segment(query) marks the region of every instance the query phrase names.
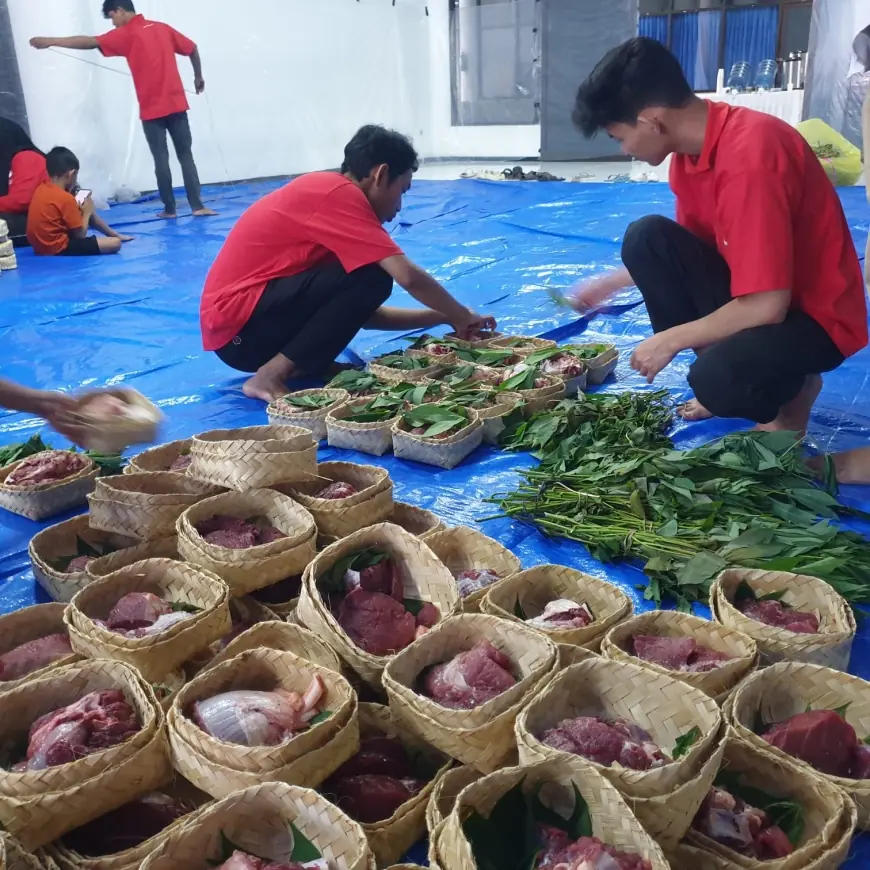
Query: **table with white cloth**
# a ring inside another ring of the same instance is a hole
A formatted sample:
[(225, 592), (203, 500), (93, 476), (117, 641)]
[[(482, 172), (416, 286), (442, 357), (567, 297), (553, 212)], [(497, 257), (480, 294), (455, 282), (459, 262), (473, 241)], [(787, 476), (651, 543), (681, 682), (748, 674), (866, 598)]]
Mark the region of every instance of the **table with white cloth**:
[(805, 90), (800, 90), (739, 93), (714, 93), (702, 95), (707, 99), (724, 102), (734, 106), (741, 106), (772, 115), (785, 121), (793, 126), (797, 126), (802, 120), (803, 103)]

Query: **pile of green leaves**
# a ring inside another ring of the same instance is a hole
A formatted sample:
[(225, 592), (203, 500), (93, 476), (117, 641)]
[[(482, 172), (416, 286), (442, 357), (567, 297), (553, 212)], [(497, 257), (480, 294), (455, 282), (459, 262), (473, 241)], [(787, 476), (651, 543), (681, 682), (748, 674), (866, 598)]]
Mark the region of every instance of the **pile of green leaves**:
[(399, 353), (394, 353), (376, 358), (373, 362), (377, 365), (392, 369), (403, 371), (415, 371), (424, 369), (432, 365), (432, 360), (426, 356), (410, 356)]
[(377, 376), (368, 372), (349, 369), (340, 373), (327, 383), (327, 388), (338, 389), (343, 389), (354, 395), (376, 391), (386, 386)]
[(414, 406), (423, 404), (434, 399), (444, 398), (446, 391), (442, 384), (438, 383), (423, 384), (401, 383), (391, 387), (382, 394), (384, 398), (394, 400), (400, 405), (408, 404)]
[(516, 354), (511, 349), (487, 348), (481, 349), (457, 349), (457, 359), (476, 365), (492, 368), (502, 368), (514, 364), (517, 358)]
[(281, 401), (283, 403), (305, 411), (314, 411), (324, 409), (336, 404), (337, 400), (334, 396), (330, 396), (324, 393), (307, 393), (300, 395), (289, 395), (284, 397)]
[[(305, 864), (321, 860), (323, 856), (314, 844), (308, 840), (294, 823), (288, 822), (289, 841), (293, 844), (291, 854), (285, 857), (289, 863)], [(270, 862), (271, 858), (255, 855), (235, 844), (221, 831), (221, 853), (218, 858), (209, 860), (208, 864), (213, 867), (219, 867), (229, 861), (234, 853), (238, 851), (258, 859), (265, 864)]]
[(521, 391), (535, 389), (535, 381), (542, 376), (537, 367), (531, 365), (527, 363), (519, 363), (515, 368), (507, 379), (502, 381), (497, 389), (503, 392), (512, 391)]
[(460, 344), (456, 339), (434, 336), (426, 334), (418, 337), (408, 337), (403, 340), (410, 341), (410, 349), (415, 350), (423, 350), (432, 345), (441, 345), (456, 350), (461, 349)]
[(584, 361), (596, 358), (605, 352), (608, 348), (608, 344), (581, 344), (579, 345), (561, 345), (554, 348), (546, 348), (533, 352), (526, 357), (526, 363), (537, 366), (545, 361), (559, 355), (566, 354)]
[(402, 420), (406, 429), (411, 430), (425, 427), (425, 431), (417, 437), (432, 438), (451, 433), (468, 425), (469, 416), (466, 409), (450, 404), (428, 404), (416, 407), (403, 413)]
[(397, 414), (403, 403), (400, 399), (386, 394), (379, 394), (374, 398), (362, 404), (354, 407), (351, 414), (343, 418), (346, 422), (364, 423), (383, 422), (393, 419)]
[[(24, 442), (14, 443), (0, 447), (0, 468), (4, 467), (20, 460), (55, 448), (43, 441), (40, 435), (36, 435)], [(87, 451), (83, 453), (98, 466), (101, 476), (115, 475), (121, 473), (126, 465), (126, 460), (119, 454), (105, 454), (95, 451)], [(78, 448), (69, 448), (69, 452), (78, 453)]]
[(803, 835), (805, 826), (804, 811), (802, 805), (793, 800), (775, 797), (761, 790), (744, 784), (740, 774), (722, 769), (715, 779), (714, 785), (727, 791), (733, 796), (739, 798), (748, 805), (764, 811), (773, 823), (781, 828), (793, 846), (797, 847)]
[(457, 406), (468, 408), (480, 409), (492, 407), (496, 402), (496, 394), (493, 390), (479, 387), (477, 388), (467, 388), (451, 392), (449, 399), (451, 403)]

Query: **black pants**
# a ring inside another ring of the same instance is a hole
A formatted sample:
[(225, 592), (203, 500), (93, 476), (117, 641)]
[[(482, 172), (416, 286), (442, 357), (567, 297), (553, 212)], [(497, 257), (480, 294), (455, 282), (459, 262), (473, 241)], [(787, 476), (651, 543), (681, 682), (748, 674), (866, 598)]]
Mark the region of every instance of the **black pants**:
[(225, 364), (239, 371), (254, 372), (279, 353), (291, 360), (303, 374), (316, 375), (324, 371), (349, 344), (391, 294), (392, 278), (376, 263), (348, 273), (335, 261), (291, 277), (275, 279), (269, 283), (250, 319), (235, 338), (216, 353)]
[(192, 153), (192, 136), (186, 111), (161, 118), (143, 122), (144, 132), (154, 159), (158, 191), (166, 212), (170, 214), (176, 214), (176, 201), (174, 196), (167, 140), (167, 132), (172, 139), (178, 159), (182, 169), (184, 184), (190, 206), (193, 211), (203, 208), (200, 181)]
[(70, 236), (68, 246), (61, 254), (61, 256), (70, 256), (74, 257), (89, 256), (100, 256), (102, 253), (96, 236), (88, 236), (84, 237)]
[[(824, 329), (812, 317), (793, 309), (782, 323), (746, 329), (700, 351), (687, 376), (698, 401), (715, 416), (747, 419), (764, 424), (774, 420), (783, 406), (798, 395), (808, 375), (834, 370), (845, 358)], [(705, 317), (731, 301), (729, 266), (716, 249), (676, 223), (661, 216), (650, 216), (630, 225), (624, 238), (622, 260), (642, 293), (655, 333)]]

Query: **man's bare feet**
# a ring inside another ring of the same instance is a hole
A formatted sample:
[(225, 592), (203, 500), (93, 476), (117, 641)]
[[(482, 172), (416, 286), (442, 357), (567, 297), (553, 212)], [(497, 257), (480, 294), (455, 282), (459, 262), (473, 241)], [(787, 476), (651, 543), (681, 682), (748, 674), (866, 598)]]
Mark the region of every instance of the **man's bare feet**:
[(684, 420), (691, 421), (698, 421), (712, 418), (713, 414), (709, 411), (695, 399), (693, 399), (677, 407), (677, 412)]
[(785, 431), (798, 433), (802, 437), (806, 432), (813, 406), (822, 388), (822, 379), (819, 374), (807, 375), (805, 383), (799, 394), (790, 402), (783, 406), (775, 420), (767, 424), (759, 424), (757, 429), (763, 431)]
[(160, 212), (155, 216), (159, 219), (174, 220), (178, 217), (177, 213), (171, 213), (164, 210)]
[(131, 236), (120, 234), (116, 237), (123, 243), (131, 242), (136, 238)]
[(192, 215), (195, 217), (218, 216), (216, 215), (220, 214), (216, 211), (206, 207), (192, 211)]
[(288, 391), (285, 383), (279, 380), (267, 378), (257, 373), (243, 385), (242, 389), (245, 396), (268, 403), (276, 401), (286, 395)]

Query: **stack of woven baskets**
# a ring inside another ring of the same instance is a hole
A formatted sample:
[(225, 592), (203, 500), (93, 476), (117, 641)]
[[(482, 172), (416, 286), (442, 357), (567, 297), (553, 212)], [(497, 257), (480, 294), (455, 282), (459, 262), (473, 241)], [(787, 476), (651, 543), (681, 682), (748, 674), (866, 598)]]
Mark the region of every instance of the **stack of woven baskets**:
[(0, 220), (0, 272), (17, 269), (17, 260), (12, 242), (9, 238), (8, 231), (8, 226), (5, 220)]

